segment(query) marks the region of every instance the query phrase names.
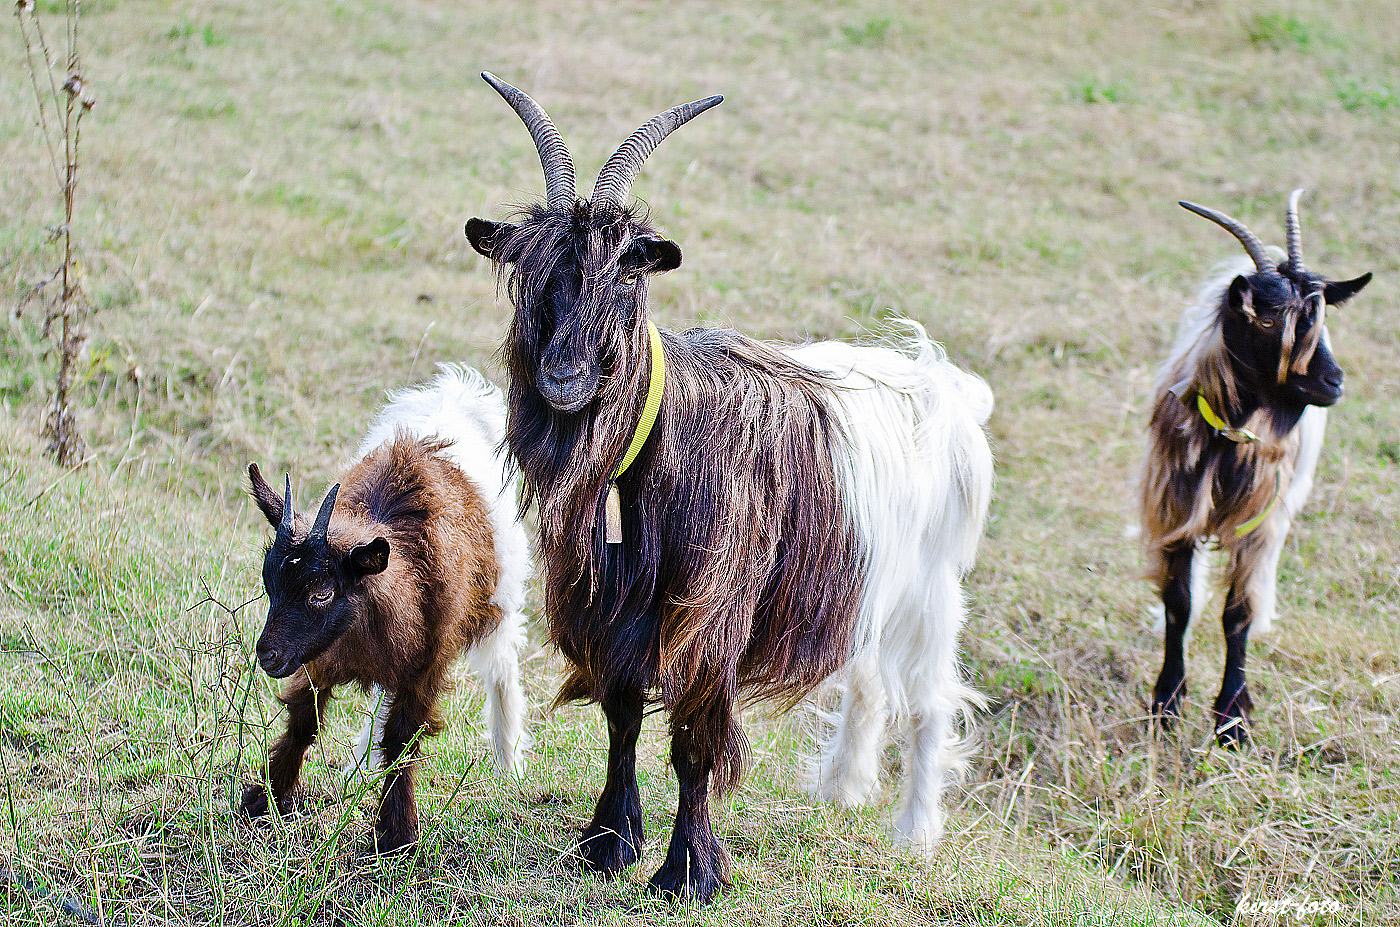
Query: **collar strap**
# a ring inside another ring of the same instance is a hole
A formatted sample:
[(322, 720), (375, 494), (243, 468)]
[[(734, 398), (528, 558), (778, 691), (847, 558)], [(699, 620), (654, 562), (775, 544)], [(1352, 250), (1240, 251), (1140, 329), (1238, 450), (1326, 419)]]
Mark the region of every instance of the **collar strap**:
[(1259, 443), (1261, 439), (1252, 431), (1243, 427), (1234, 427), (1215, 413), (1204, 395), (1198, 392), (1196, 396), (1196, 405), (1201, 415), (1212, 428), (1221, 436), (1236, 443), (1243, 444)]
[(1281, 474), (1276, 472), (1274, 492), (1267, 506), (1258, 514), (1235, 528), (1234, 533), (1237, 538), (1244, 537), (1262, 525), (1273, 511), (1277, 504), (1280, 496)]
[(646, 443), (658, 415), (664, 389), (666, 363), (663, 343), (655, 324), (648, 319), (647, 325), (649, 337), (650, 357), (650, 374), (648, 390), (643, 410), (630, 444), (622, 460), (609, 479), (615, 482), (630, 467)]
[(606, 544), (620, 544), (622, 539), (621, 504), (616, 482), (632, 464), (646, 443), (659, 413), (665, 382), (665, 356), (663, 343), (658, 330), (652, 321), (648, 320), (650, 374), (647, 394), (643, 410), (630, 444), (623, 458), (610, 478), (605, 499), (604, 528)]

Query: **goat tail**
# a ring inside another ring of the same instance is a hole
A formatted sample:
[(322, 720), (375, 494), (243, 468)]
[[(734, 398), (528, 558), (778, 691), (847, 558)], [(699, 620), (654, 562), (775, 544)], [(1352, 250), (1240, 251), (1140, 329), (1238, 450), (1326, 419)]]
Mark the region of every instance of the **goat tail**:
[(914, 394), (920, 411), (916, 429), (916, 443), (925, 456), (947, 455), (950, 511), (945, 512), (944, 523), (950, 527), (960, 569), (965, 573), (974, 563), (993, 489), (994, 463), (984, 428), (994, 408), (994, 395), (984, 379), (949, 362), (942, 346), (931, 339), (918, 321), (898, 317), (889, 323), (909, 331), (902, 350), (912, 361), (923, 388)]
[(518, 778), (524, 774), (526, 767), (525, 753), (532, 741), (525, 729), (525, 701), (520, 675), (519, 652), (525, 642), (524, 615), (517, 611), (505, 612), (499, 625), (468, 652), (468, 661), (481, 679), (486, 695), (482, 710), (482, 719), (497, 767), (506, 774)]
[(914, 361), (915, 365), (927, 378), (934, 379), (933, 374), (937, 372), (937, 383), (950, 385), (963, 404), (980, 426), (986, 426), (994, 408), (994, 397), (990, 388), (982, 378), (959, 368), (950, 362), (942, 345), (931, 339), (922, 323), (906, 317), (891, 317), (886, 323), (891, 330), (905, 329), (908, 333), (901, 348)]

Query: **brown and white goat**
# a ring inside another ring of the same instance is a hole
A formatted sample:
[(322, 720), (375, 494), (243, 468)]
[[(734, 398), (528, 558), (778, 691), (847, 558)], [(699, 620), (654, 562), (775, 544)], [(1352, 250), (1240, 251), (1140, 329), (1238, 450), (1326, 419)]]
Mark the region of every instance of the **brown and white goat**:
[(416, 843), (419, 831), (413, 779), (419, 741), (443, 728), (437, 705), (455, 661), (465, 652), (486, 683), (485, 716), (498, 766), (511, 773), (522, 772), (523, 702), (517, 662), (524, 631), (521, 609), (529, 565), (524, 531), (514, 514), (514, 481), (498, 452), (504, 424), (503, 396), (469, 368), (446, 367), (430, 387), (402, 392), (383, 410), (361, 449), (362, 456), (328, 492), (313, 522), (293, 511), (290, 476), (282, 496), (273, 491), (254, 464), (249, 467), (252, 497), (277, 532), (264, 557), (263, 578), (269, 601), (267, 623), (256, 645), (257, 662), (272, 678), (290, 678), (280, 698), (288, 709), (287, 729), (271, 749), (263, 780), (244, 791), (242, 810), (254, 816), (293, 807), (300, 768), (337, 686), (352, 682), (373, 692), (371, 718), (357, 750), (356, 764), (388, 766), (374, 839), (380, 852), (398, 850)]
[(1153, 712), (1165, 729), (1178, 717), (1185, 690), (1185, 640), (1194, 607), (1206, 596), (1206, 571), (1198, 560), (1212, 538), (1229, 558), (1224, 577), (1228, 591), (1222, 617), (1226, 646), (1225, 674), (1213, 708), (1216, 736), (1222, 745), (1235, 746), (1246, 740), (1250, 700), (1244, 670), (1249, 631), (1268, 629), (1274, 619), (1277, 564), (1288, 529), (1311, 489), (1329, 407), (1343, 395), (1343, 374), (1332, 353), (1325, 325), (1326, 308), (1348, 300), (1371, 280), (1369, 272), (1351, 281), (1331, 282), (1304, 267), (1297, 207), (1301, 189), (1290, 196), (1286, 217), (1288, 259), (1277, 264), (1256, 236), (1235, 218), (1185, 201), (1179, 205), (1222, 226), (1238, 238), (1249, 254), (1209, 282), (1183, 317), (1175, 348), (1158, 375), (1142, 494), (1142, 520), (1151, 576), (1161, 597), (1165, 615), (1164, 661), (1153, 694)]
[(729, 857), (710, 824), (709, 793), (735, 787), (749, 753), (738, 715), (741, 699), (767, 697), (791, 703), (842, 667), (849, 672), (839, 725), (824, 747), (815, 786), (824, 795), (855, 805), (875, 790), (887, 720), (906, 722), (905, 802), (894, 825), (897, 838), (927, 847), (941, 832), (940, 790), (952, 765), (956, 720), (972, 695), (959, 679), (958, 640), (965, 613), (960, 580), (973, 561), (991, 491), (992, 459), (982, 427), (993, 408), (987, 385), (951, 364), (916, 324), (898, 349), (830, 343), (783, 350), (722, 329), (661, 332), (647, 319), (647, 277), (679, 266), (682, 254), (629, 205), (628, 191), (644, 159), (669, 132), (720, 101), (717, 96), (667, 110), (634, 132), (603, 168), (587, 201), (575, 195), (572, 159), (547, 115), (528, 95), (483, 74), (521, 116), (536, 143), (546, 175), (547, 203), (528, 207), (516, 224), (471, 219), (466, 230), (474, 249), (495, 262), (515, 309), (504, 353), (510, 372), (508, 442), (524, 473), (525, 501), (537, 503), (550, 632), (571, 666), (558, 699), (600, 702), (609, 730), (608, 777), (578, 849), (588, 867), (613, 875), (637, 860), (643, 836), (635, 747), (647, 700), (658, 699), (670, 713), (671, 761), (679, 782), (678, 810), (665, 860), (649, 883), (654, 891), (704, 902), (729, 880)]

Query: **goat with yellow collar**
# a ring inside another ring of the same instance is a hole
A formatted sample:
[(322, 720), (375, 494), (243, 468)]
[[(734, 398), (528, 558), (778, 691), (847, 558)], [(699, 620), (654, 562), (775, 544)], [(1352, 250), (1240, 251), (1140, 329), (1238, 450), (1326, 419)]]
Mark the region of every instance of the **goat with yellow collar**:
[(719, 103), (717, 95), (679, 106), (649, 119), (608, 159), (586, 200), (575, 191), (573, 161), (548, 115), (524, 93), (486, 74), (531, 131), (545, 172), (546, 202), (525, 207), (512, 223), (472, 219), (465, 230), (474, 248), (495, 263), (515, 311), (503, 352), (511, 375), (507, 441), (522, 470), (526, 502), (537, 506), (549, 630), (570, 668), (558, 700), (598, 701), (608, 721), (607, 779), (577, 851), (587, 868), (613, 876), (639, 859), (644, 824), (636, 778), (636, 743), (647, 702), (667, 708), (680, 801), (664, 861), (648, 884), (659, 894), (706, 902), (730, 880), (729, 858), (710, 821), (709, 794), (735, 788), (749, 754), (738, 712), (745, 698), (772, 698), (791, 705), (828, 677), (843, 672), (847, 688), (841, 719), (825, 746), (812, 783), (819, 793), (849, 805), (875, 794), (887, 721), (908, 729), (905, 802), (893, 828), (898, 839), (927, 849), (941, 833), (940, 790), (952, 765), (958, 718), (973, 696), (958, 678), (958, 639), (965, 613), (960, 580), (974, 558), (991, 490), (992, 460), (983, 428), (993, 404), (985, 383), (953, 365), (914, 323), (893, 348), (824, 343), (785, 349), (718, 328), (660, 332), (649, 320), (648, 279), (680, 266), (680, 247), (659, 234), (628, 194), (646, 156), (672, 131)]
[(1224, 578), (1227, 592), (1222, 618), (1227, 650), (1222, 686), (1212, 708), (1217, 740), (1226, 747), (1245, 742), (1251, 702), (1243, 672), (1249, 631), (1268, 629), (1274, 617), (1276, 565), (1292, 519), (1309, 495), (1328, 410), (1343, 394), (1343, 373), (1332, 353), (1325, 325), (1327, 308), (1343, 303), (1370, 282), (1370, 273), (1349, 281), (1332, 282), (1304, 267), (1297, 210), (1300, 189), (1290, 196), (1286, 215), (1287, 259), (1279, 264), (1245, 225), (1222, 213), (1184, 201), (1179, 205), (1225, 228), (1242, 243), (1249, 257), (1231, 264), (1203, 288), (1196, 303), (1184, 313), (1175, 347), (1157, 380), (1142, 493), (1142, 521), (1151, 574), (1162, 600), (1165, 616), (1164, 662), (1153, 692), (1153, 713), (1165, 729), (1179, 717), (1185, 690), (1185, 637), (1190, 622), (1208, 591), (1197, 556), (1208, 543), (1217, 543), (1229, 559)]

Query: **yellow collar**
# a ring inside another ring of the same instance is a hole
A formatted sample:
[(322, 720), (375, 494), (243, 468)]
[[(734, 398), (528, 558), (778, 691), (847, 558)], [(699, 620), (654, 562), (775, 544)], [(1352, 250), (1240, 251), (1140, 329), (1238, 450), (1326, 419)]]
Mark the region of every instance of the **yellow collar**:
[(1273, 511), (1279, 499), (1281, 484), (1281, 474), (1276, 472), (1274, 492), (1268, 504), (1260, 513), (1235, 528), (1234, 533), (1237, 538), (1247, 535), (1262, 525)]
[(615, 482), (633, 463), (648, 439), (658, 414), (664, 388), (666, 366), (664, 348), (659, 332), (654, 323), (647, 320), (650, 350), (650, 377), (645, 405), (630, 444), (622, 460), (610, 478)]
[[(1196, 400), (1197, 407), (1203, 417), (1221, 436), (1237, 443), (1258, 443), (1261, 439), (1249, 429), (1233, 427), (1215, 413), (1203, 394), (1197, 393)], [(1269, 502), (1261, 512), (1235, 528), (1234, 533), (1237, 538), (1246, 536), (1261, 526), (1274, 510), (1279, 499), (1281, 484), (1281, 474), (1276, 472), (1274, 492)]]
[(654, 323), (648, 320), (647, 324), (649, 337), (650, 357), (650, 372), (648, 390), (643, 410), (630, 443), (623, 458), (611, 476), (605, 504), (605, 541), (610, 544), (622, 543), (620, 500), (616, 482), (631, 465), (647, 442), (658, 415), (664, 389), (666, 365), (664, 347), (660, 334)]
[(1246, 428), (1232, 426), (1216, 414), (1203, 394), (1198, 392), (1196, 398), (1196, 405), (1202, 416), (1212, 428), (1223, 437), (1236, 443), (1244, 444), (1257, 443), (1261, 440), (1258, 435)]

